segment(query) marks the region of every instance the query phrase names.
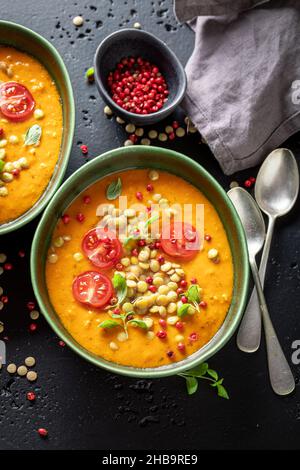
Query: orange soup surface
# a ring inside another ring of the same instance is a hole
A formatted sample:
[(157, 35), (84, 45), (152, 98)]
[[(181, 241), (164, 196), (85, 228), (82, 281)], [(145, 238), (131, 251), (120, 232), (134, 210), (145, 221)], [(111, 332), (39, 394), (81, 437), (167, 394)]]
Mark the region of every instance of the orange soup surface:
[[(222, 325), (231, 302), (233, 287), (233, 265), (229, 243), (222, 223), (214, 207), (198, 189), (179, 177), (163, 172), (152, 170), (128, 170), (104, 178), (90, 187), (74, 200), (60, 219), (54, 231), (46, 265), (46, 281), (51, 302), (65, 327), (77, 342), (93, 353), (117, 364), (142, 368), (155, 367), (179, 361), (193, 353), (209, 342)], [(178, 221), (178, 214), (184, 205), (192, 205), (192, 215), (189, 223)], [(199, 213), (195, 210), (196, 206), (204, 208), (201, 217), (203, 230), (198, 228)], [(170, 233), (168, 237), (164, 236), (163, 220), (169, 221)], [(115, 241), (111, 234), (112, 227), (118, 227), (119, 238)], [(120, 199), (127, 196), (127, 208), (123, 208)], [(175, 237), (175, 227), (185, 228)], [(126, 228), (126, 236), (120, 232)]]
[(61, 101), (55, 83), (43, 65), (30, 55), (10, 47), (0, 46), (0, 224), (16, 219), (32, 207), (42, 195), (46, 188), (52, 175), (58, 159), (61, 143), (63, 122)]

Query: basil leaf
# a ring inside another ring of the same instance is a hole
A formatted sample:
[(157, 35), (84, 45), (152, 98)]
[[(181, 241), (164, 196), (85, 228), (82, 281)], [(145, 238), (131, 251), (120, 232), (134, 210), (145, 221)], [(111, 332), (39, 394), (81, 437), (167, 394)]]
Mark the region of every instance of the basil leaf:
[(145, 228), (150, 224), (154, 222), (159, 219), (159, 215), (157, 214), (155, 215), (154, 215), (147, 220), (144, 225), (144, 229)]
[(213, 379), (217, 381), (218, 380), (218, 376), (217, 372), (211, 369), (207, 369), (207, 374), (213, 378)]
[(0, 160), (0, 172), (3, 170), (5, 163), (3, 160)]
[(39, 125), (35, 124), (27, 130), (25, 137), (25, 146), (34, 145), (38, 144), (40, 141), (42, 133), (42, 129)]
[(85, 76), (88, 81), (94, 81), (94, 67), (91, 67), (86, 71)]
[(132, 319), (127, 322), (127, 324), (134, 324), (139, 327), (143, 329), (148, 329), (147, 325), (144, 321), (136, 319)]
[[(177, 311), (177, 315), (180, 317), (182, 317), (188, 314), (192, 315), (193, 314), (195, 313), (195, 307), (193, 305), (186, 303), (184, 304), (182, 304)], [(188, 311), (191, 307), (193, 309), (193, 313), (189, 313)]]
[(194, 303), (194, 302), (198, 304), (201, 300), (201, 293), (202, 291), (200, 287), (196, 284), (192, 285), (191, 285), (186, 293), (187, 298), (190, 303)]
[(223, 398), (225, 399), (229, 399), (229, 395), (228, 395), (227, 391), (223, 385), (218, 385), (217, 388), (218, 396)]
[(117, 303), (120, 304), (125, 300), (127, 293), (127, 287), (126, 280), (121, 274), (117, 273), (115, 273), (112, 280), (114, 288), (115, 289), (118, 301)]
[(192, 369), (187, 371), (186, 374), (189, 374), (196, 377), (201, 377), (208, 373), (208, 365), (207, 363), (203, 363), (198, 366)]
[(198, 382), (196, 378), (194, 377), (185, 377), (186, 381), (186, 386), (188, 394), (191, 395), (195, 393), (197, 391), (198, 387)]
[(106, 198), (109, 200), (113, 200), (117, 199), (120, 195), (122, 190), (122, 182), (120, 178), (116, 179), (118, 180), (115, 180), (111, 183), (109, 185), (106, 190)]
[(105, 320), (98, 325), (98, 326), (102, 328), (106, 328), (108, 329), (116, 327), (121, 327), (120, 323), (116, 322), (118, 321), (110, 320)]

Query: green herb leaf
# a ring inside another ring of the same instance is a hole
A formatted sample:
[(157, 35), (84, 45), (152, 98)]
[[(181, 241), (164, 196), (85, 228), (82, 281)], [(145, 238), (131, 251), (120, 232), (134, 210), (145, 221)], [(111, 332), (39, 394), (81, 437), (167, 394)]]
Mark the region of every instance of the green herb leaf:
[(90, 67), (86, 72), (85, 75), (86, 79), (91, 82), (94, 81), (94, 67)]
[(218, 393), (218, 396), (223, 398), (225, 399), (229, 399), (229, 396), (227, 391), (223, 385), (218, 385), (217, 389)]
[(127, 324), (134, 324), (139, 327), (143, 329), (148, 329), (147, 325), (144, 321), (136, 319), (132, 319), (127, 322)]
[(0, 172), (3, 170), (5, 163), (3, 160), (0, 160)]
[(40, 141), (42, 133), (42, 129), (39, 125), (35, 124), (28, 129), (25, 136), (25, 146), (34, 145), (38, 144)]
[(207, 374), (213, 378), (213, 379), (217, 381), (218, 380), (218, 376), (217, 372), (211, 369), (207, 369)]
[(117, 327), (121, 327), (122, 325), (116, 321), (112, 320), (105, 320), (99, 324), (99, 327), (104, 328), (110, 329), (111, 328)]
[(192, 285), (191, 285), (186, 293), (187, 298), (190, 303), (194, 303), (194, 301), (197, 305), (201, 300), (201, 289), (198, 284), (194, 284)]
[(118, 180), (115, 180), (111, 183), (110, 183), (106, 190), (106, 198), (109, 200), (113, 200), (117, 199), (120, 195), (122, 191), (122, 182), (120, 178), (116, 179)]
[(197, 391), (198, 387), (198, 382), (196, 378), (192, 377), (185, 377), (186, 381), (186, 386), (188, 394), (191, 395), (195, 393)]
[(177, 311), (177, 315), (180, 317), (182, 317), (190, 313), (188, 311), (190, 307), (191, 308), (194, 310), (195, 310), (194, 306), (190, 304), (186, 303), (184, 304), (182, 304)]
[(120, 304), (125, 300), (127, 293), (127, 287), (126, 280), (121, 274), (117, 273), (115, 273), (112, 280), (118, 301), (117, 303)]
[(147, 220), (144, 225), (145, 228), (149, 225), (153, 223), (154, 222), (159, 219), (159, 214), (156, 214), (154, 215)]
[(197, 377), (201, 377), (205, 375), (208, 371), (208, 365), (207, 363), (203, 363), (198, 366), (192, 369), (185, 372), (186, 374), (191, 375)]

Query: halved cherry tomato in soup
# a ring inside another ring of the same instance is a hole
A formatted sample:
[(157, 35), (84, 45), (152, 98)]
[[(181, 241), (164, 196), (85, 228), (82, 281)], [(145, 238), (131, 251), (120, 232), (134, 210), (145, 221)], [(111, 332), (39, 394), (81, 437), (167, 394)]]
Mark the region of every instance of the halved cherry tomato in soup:
[(172, 257), (181, 258), (187, 260), (192, 259), (198, 252), (200, 248), (200, 242), (199, 235), (195, 228), (191, 224), (185, 223), (175, 222), (167, 227), (163, 228), (161, 238), (161, 247), (165, 253)]
[(111, 232), (98, 227), (90, 230), (85, 234), (82, 243), (82, 248), (85, 254), (94, 265), (98, 267), (103, 269), (107, 269), (113, 267), (119, 260), (121, 256), (122, 252), (122, 246), (119, 240), (117, 239), (115, 234)]
[(80, 274), (74, 279), (72, 287), (73, 293), (74, 298), (81, 303), (88, 305), (95, 308), (99, 308), (104, 306), (108, 303), (112, 296), (113, 290), (112, 284), (110, 279), (105, 275), (99, 272), (95, 271), (87, 271)]
[(16, 122), (25, 120), (31, 115), (33, 111), (35, 106), (35, 102), (29, 90), (23, 85), (19, 83), (15, 82), (5, 82), (0, 85), (0, 111), (8, 120)]

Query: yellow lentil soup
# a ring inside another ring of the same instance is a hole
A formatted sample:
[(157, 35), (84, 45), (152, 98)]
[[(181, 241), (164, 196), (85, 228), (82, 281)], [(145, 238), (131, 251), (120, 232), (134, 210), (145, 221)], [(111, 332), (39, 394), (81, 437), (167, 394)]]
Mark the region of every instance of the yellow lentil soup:
[[(63, 324), (77, 342), (92, 353), (119, 364), (142, 368), (157, 367), (179, 361), (198, 350), (214, 336), (223, 323), (231, 302), (233, 287), (233, 266), (231, 253), (224, 227), (215, 209), (199, 190), (181, 178), (166, 172), (151, 170), (128, 170), (104, 178), (91, 186), (74, 200), (58, 222), (54, 231), (46, 263), (46, 282), (51, 302)], [(203, 234), (194, 229), (197, 213), (193, 211), (191, 224), (182, 223), (180, 227), (186, 227), (177, 241), (173, 232), (176, 222), (176, 207), (190, 204), (204, 208), (204, 221)], [(159, 227), (164, 217), (170, 222), (171, 232), (170, 237), (165, 237), (163, 227), (161, 234), (145, 229), (157, 223)], [(111, 235), (110, 224), (119, 229), (119, 236), (115, 241)], [(127, 196), (127, 209), (123, 208), (120, 199)], [(196, 241), (198, 248), (191, 248)], [(125, 229), (126, 233), (121, 233), (121, 228)]]
[(58, 159), (61, 143), (63, 122), (61, 100), (55, 84), (48, 72), (41, 63), (31, 56), (12, 47), (0, 46), (0, 224), (8, 222), (17, 218), (31, 208), (41, 196), (48, 184)]

